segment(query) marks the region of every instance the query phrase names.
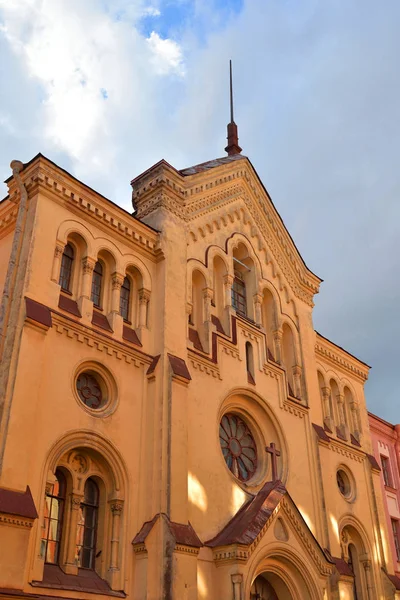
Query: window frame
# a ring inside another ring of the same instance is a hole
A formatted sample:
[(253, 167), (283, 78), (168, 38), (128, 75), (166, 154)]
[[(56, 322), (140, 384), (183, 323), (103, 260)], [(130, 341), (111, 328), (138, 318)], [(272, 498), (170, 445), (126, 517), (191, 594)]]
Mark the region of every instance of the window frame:
[[(75, 250), (71, 243), (67, 241), (67, 243), (64, 247), (63, 253), (61, 259), (59, 278), (58, 282), (60, 286), (62, 291), (71, 294), (72, 292), (71, 288), (71, 284), (73, 280), (73, 267), (75, 259)], [(72, 256), (69, 256), (66, 251), (70, 249)], [(67, 281), (67, 286), (62, 284)], [(67, 270), (67, 276), (64, 275)], [(65, 264), (67, 261), (67, 265)]]
[[(104, 267), (103, 263), (99, 260), (97, 260), (94, 267), (93, 272), (92, 279), (91, 294), (90, 298), (93, 303), (94, 307), (101, 310), (102, 308), (103, 285), (104, 271)], [(101, 272), (95, 270), (99, 267), (101, 268)], [(96, 285), (98, 289), (97, 293), (94, 289)], [(96, 277), (99, 277), (99, 282), (96, 282)], [(94, 300), (98, 298), (98, 303)]]
[(397, 562), (400, 562), (400, 540), (399, 525), (399, 521), (400, 520), (391, 518), (392, 531), (395, 548), (396, 552), (396, 556)]
[[(231, 296), (232, 306), (236, 311), (240, 315), (247, 317), (247, 303), (246, 284), (244, 280), (239, 271), (235, 271), (234, 279), (231, 290)], [(240, 309), (240, 305), (244, 305), (244, 310)], [(238, 290), (239, 286), (242, 290), (241, 292)]]
[[(131, 309), (131, 305), (132, 283), (130, 277), (127, 275), (125, 275), (123, 283), (121, 287), (120, 293), (119, 312), (123, 319), (127, 323), (131, 323), (130, 315)], [(123, 290), (127, 290), (127, 299), (123, 297)], [(126, 307), (124, 312), (122, 306), (122, 302), (126, 302)], [(125, 285), (125, 281), (129, 284), (128, 289)]]
[[(65, 517), (67, 482), (65, 476), (61, 469), (57, 468), (55, 474), (56, 479), (60, 490), (56, 496), (54, 492), (55, 481), (50, 490), (46, 493), (45, 500), (45, 511), (47, 504), (47, 499), (50, 498), (50, 505), (48, 513), (48, 516), (44, 515), (44, 532), (45, 537), (41, 536), (42, 552), (45, 564), (59, 565), (60, 561), (60, 556), (63, 540), (64, 517)], [(56, 549), (54, 560), (48, 560), (48, 554), (49, 542), (55, 542)], [(56, 539), (53, 540), (49, 539), (51, 522), (56, 520), (57, 524)], [(60, 515), (57, 519), (52, 518), (53, 503), (58, 502), (58, 511)]]
[[(98, 485), (93, 477), (88, 477), (85, 483), (84, 490), (84, 496), (80, 504), (80, 512), (82, 516), (82, 523), (78, 523), (77, 530), (76, 546), (77, 564), (78, 568), (95, 571), (96, 555), (96, 548), (98, 532), (100, 501), (100, 491)], [(92, 503), (86, 499), (86, 488), (89, 482), (94, 486), (96, 493), (96, 500)], [(93, 509), (94, 517), (94, 524), (91, 528), (86, 525), (87, 516), (86, 514), (88, 509)], [(85, 546), (86, 530), (92, 530), (93, 541), (91, 546)], [(84, 556), (84, 550), (89, 550), (91, 554), (89, 566), (82, 564), (82, 560)], [(81, 542), (83, 543), (78, 543), (79, 533), (82, 531)], [(78, 547), (80, 548), (80, 552), (78, 552)]]

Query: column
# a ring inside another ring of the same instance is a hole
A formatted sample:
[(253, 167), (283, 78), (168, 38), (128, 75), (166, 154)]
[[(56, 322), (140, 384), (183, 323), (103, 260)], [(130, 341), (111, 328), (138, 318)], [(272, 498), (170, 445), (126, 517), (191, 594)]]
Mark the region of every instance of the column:
[(344, 438), (348, 439), (349, 437), (349, 431), (348, 427), (346, 423), (344, 408), (344, 394), (339, 392), (336, 396), (338, 408), (339, 418), (340, 423), (339, 428), (341, 433)]
[(150, 291), (142, 287), (139, 291), (139, 328), (147, 328), (147, 319), (148, 305), (150, 298)]
[(326, 419), (330, 421), (332, 417), (330, 407), (330, 397), (331, 391), (329, 386), (325, 386), (327, 387), (323, 387), (321, 391), (322, 393), (323, 407), (325, 420)]
[(58, 284), (59, 283), (59, 279), (61, 263), (61, 260), (63, 253), (65, 245), (58, 242), (55, 248), (53, 264), (52, 273), (51, 277), (52, 281)]
[(301, 400), (302, 396), (301, 375), (302, 371), (301, 367), (299, 365), (295, 365), (292, 369), (293, 375), (294, 389), (295, 397)]
[(78, 574), (78, 567), (76, 563), (76, 542), (78, 525), (80, 514), (80, 507), (83, 497), (81, 494), (71, 493), (70, 498), (70, 507), (69, 520), (65, 529), (68, 533), (65, 563), (62, 567), (65, 572), (69, 574)]
[(112, 275), (112, 290), (111, 309), (111, 313), (119, 314), (120, 310), (120, 293), (121, 289), (124, 279), (124, 275), (119, 273), (115, 272)]
[(117, 583), (117, 577), (119, 577), (119, 555), (120, 533), (121, 524), (120, 522), (123, 509), (123, 501), (114, 499), (110, 503), (110, 507), (112, 515), (111, 540), (111, 547), (109, 571), (110, 571), (110, 580), (109, 582), (112, 589), (116, 589)]
[(254, 313), (255, 321), (257, 325), (262, 325), (262, 313), (261, 309), (262, 305), (262, 297), (260, 294), (256, 293), (253, 297), (254, 303)]
[(213, 290), (207, 287), (203, 289), (204, 312), (204, 322), (208, 322), (211, 321), (211, 302), (213, 298)]
[(91, 294), (92, 276), (95, 264), (96, 264), (96, 260), (87, 256), (82, 259), (82, 282), (81, 297), (85, 298), (90, 299)]
[(276, 361), (278, 364), (282, 364), (282, 339), (283, 333), (282, 329), (279, 328), (273, 332), (274, 345), (275, 357)]
[(120, 313), (120, 297), (121, 289), (124, 279), (124, 275), (117, 272), (113, 272), (111, 281), (112, 285), (111, 306), (111, 311), (107, 316), (109, 323), (113, 331), (114, 336), (121, 339), (123, 332), (123, 318)]
[(358, 439), (359, 439), (360, 435), (358, 419), (358, 406), (356, 402), (352, 401), (350, 405), (351, 415), (352, 427), (354, 436)]
[(91, 325), (91, 323), (93, 312), (93, 304), (90, 299), (91, 295), (92, 277), (93, 271), (96, 261), (96, 260), (88, 256), (82, 259), (82, 283), (80, 296), (78, 302), (78, 306), (81, 313), (83, 322), (86, 322), (87, 325)]
[(242, 589), (243, 575), (239, 573), (235, 574), (231, 574), (231, 578), (233, 587), (233, 600), (242, 600)]
[(371, 561), (368, 559), (362, 561), (363, 567), (364, 567), (365, 575), (367, 590), (367, 596), (368, 600), (375, 600), (375, 595), (374, 595), (372, 579), (371, 568)]
[(231, 307), (232, 305), (231, 290), (233, 284), (234, 278), (232, 275), (228, 274), (224, 276), (225, 301), (225, 307)]

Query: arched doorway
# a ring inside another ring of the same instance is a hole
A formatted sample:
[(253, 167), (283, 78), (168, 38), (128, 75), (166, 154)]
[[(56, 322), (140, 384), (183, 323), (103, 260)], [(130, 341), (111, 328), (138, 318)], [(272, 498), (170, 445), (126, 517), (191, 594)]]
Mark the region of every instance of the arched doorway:
[[(292, 600), (292, 596), (289, 591), (286, 585), (276, 574), (270, 573), (262, 573), (256, 577), (252, 585), (250, 595), (250, 600)], [(272, 582), (273, 580), (275, 584), (275, 587)], [(279, 595), (277, 594), (279, 589)]]

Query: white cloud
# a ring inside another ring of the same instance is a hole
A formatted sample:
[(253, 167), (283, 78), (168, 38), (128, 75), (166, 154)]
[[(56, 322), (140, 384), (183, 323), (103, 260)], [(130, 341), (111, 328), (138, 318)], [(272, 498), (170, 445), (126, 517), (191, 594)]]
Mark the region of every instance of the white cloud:
[(157, 73), (164, 75), (174, 72), (179, 75), (184, 75), (185, 71), (184, 71), (182, 51), (179, 45), (171, 39), (162, 39), (156, 32), (152, 31), (147, 41), (151, 50), (153, 55), (152, 62)]

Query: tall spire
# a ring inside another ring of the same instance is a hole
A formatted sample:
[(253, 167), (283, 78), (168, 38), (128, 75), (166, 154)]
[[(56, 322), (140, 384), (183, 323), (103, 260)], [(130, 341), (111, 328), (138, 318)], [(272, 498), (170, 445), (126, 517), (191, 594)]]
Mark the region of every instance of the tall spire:
[(240, 147), (238, 143), (238, 135), (237, 126), (234, 121), (233, 102), (233, 97), (232, 74), (232, 62), (230, 59), (230, 122), (227, 127), (227, 136), (228, 144), (225, 150), (229, 156), (241, 153), (242, 149)]

